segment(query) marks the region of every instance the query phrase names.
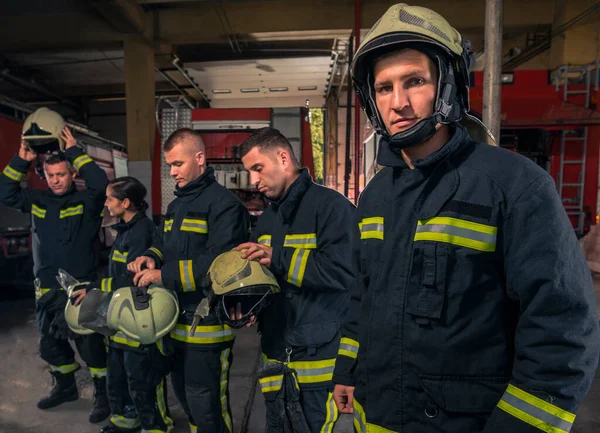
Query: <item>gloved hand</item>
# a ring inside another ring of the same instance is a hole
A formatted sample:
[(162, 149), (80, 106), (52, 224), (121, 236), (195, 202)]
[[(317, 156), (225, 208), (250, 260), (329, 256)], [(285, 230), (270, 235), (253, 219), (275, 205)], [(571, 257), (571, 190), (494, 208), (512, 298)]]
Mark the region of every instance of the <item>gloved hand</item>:
[(70, 329), (69, 329), (65, 319), (64, 312), (60, 311), (55, 314), (55, 315), (50, 325), (49, 332), (50, 335), (57, 339), (68, 340), (70, 333)]

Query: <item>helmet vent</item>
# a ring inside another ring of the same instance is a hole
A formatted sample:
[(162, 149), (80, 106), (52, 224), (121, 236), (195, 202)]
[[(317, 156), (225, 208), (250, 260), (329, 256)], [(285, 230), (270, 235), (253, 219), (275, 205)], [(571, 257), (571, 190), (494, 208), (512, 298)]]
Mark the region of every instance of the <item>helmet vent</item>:
[(436, 26), (415, 15), (411, 14), (404, 9), (400, 9), (399, 18), (400, 21), (414, 26), (420, 27), (434, 33), (449, 43), (453, 43), (452, 42), (449, 37)]

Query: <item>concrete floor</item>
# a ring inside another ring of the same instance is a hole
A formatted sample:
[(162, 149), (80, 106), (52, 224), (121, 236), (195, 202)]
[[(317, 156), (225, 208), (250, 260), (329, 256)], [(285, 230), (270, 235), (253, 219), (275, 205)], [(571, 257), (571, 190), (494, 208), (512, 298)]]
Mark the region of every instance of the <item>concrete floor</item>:
[[(37, 351), (37, 329), (35, 325), (33, 299), (0, 302), (0, 368), (2, 380), (0, 380), (0, 433), (97, 433), (102, 425), (90, 425), (87, 420), (88, 412), (91, 406), (93, 388), (87, 369), (82, 368), (76, 375), (80, 391), (80, 399), (47, 411), (37, 410), (36, 401), (51, 389), (51, 381), (45, 364), (39, 357)], [(264, 433), (264, 410), (263, 396), (256, 385), (256, 373), (260, 362), (259, 339), (254, 328), (239, 330), (234, 350), (234, 361), (232, 365), (230, 381), (230, 397), (235, 433)], [(580, 408), (572, 433), (600, 433), (600, 369), (591, 390)], [(169, 404), (171, 415), (175, 422), (173, 433), (188, 433), (187, 418), (176, 401), (169, 384)], [(336, 425), (335, 433), (352, 433), (352, 416), (344, 415)], [(600, 275), (595, 280), (599, 311), (600, 307)]]

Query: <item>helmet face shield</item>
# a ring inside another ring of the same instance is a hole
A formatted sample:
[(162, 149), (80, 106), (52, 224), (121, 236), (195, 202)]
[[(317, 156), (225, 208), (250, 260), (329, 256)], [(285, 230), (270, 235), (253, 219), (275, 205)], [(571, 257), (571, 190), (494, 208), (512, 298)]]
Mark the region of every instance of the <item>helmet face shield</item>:
[[(220, 301), (215, 307), (218, 318), (222, 323), (226, 324), (235, 329), (241, 328), (251, 321), (252, 316), (257, 316), (262, 310), (268, 306), (272, 292), (268, 287), (263, 293), (234, 294), (220, 296)], [(231, 317), (231, 311), (237, 313), (238, 305), (241, 311), (242, 317), (238, 319)]]

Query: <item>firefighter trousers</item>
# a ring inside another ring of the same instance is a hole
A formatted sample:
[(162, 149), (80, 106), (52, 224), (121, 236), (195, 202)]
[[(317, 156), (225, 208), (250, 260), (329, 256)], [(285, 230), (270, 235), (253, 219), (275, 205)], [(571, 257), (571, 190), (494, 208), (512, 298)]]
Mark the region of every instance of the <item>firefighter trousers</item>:
[(108, 355), (107, 391), (112, 414), (110, 422), (117, 427), (130, 429), (140, 427), (145, 431), (162, 432), (167, 433), (173, 428), (173, 422), (169, 416), (166, 398), (166, 390), (165, 377), (168, 372), (168, 358), (162, 354), (156, 345), (150, 345), (141, 349), (127, 349), (109, 346)]
[(171, 374), (171, 378), (174, 391), (189, 420), (191, 433), (232, 433), (233, 429), (231, 412), (229, 402), (229, 373), (232, 360), (231, 348), (202, 349), (190, 348), (190, 344), (183, 343), (175, 346), (174, 362)]
[[(36, 320), (40, 335), (39, 344), (40, 357), (49, 364), (51, 371), (66, 374), (76, 371), (80, 366), (75, 362), (74, 351), (68, 340), (58, 339), (49, 333), (50, 326), (56, 314), (64, 314), (64, 310), (52, 310), (44, 307), (38, 303), (36, 306)], [(99, 334), (95, 333), (90, 335), (76, 335), (74, 339), (75, 344), (80, 355), (89, 368), (93, 378), (100, 378), (106, 376), (106, 349), (103, 336)]]
[(308, 425), (311, 433), (332, 433), (339, 414), (332, 395), (332, 386), (316, 387), (300, 387), (300, 402)]

